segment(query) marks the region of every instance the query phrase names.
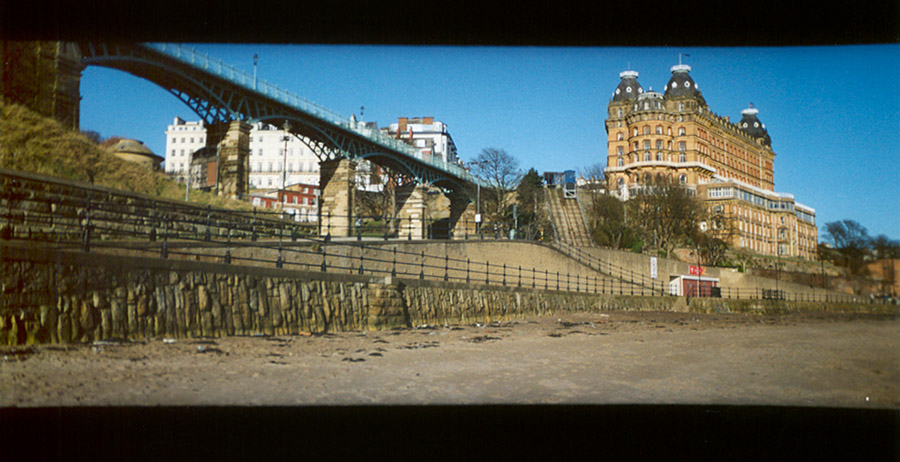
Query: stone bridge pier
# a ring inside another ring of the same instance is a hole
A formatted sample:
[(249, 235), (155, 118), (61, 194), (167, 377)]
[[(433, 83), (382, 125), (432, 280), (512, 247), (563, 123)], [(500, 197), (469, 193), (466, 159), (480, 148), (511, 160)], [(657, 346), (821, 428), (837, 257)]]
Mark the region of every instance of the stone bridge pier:
[(398, 226), (398, 237), (402, 239), (423, 239), (428, 237), (427, 229), (428, 209), (426, 203), (426, 196), (428, 188), (421, 184), (409, 184), (397, 188), (396, 193), (397, 217), (399, 221)]
[(218, 154), (217, 171), (217, 187), (218, 195), (240, 200), (247, 198), (249, 191), (249, 172), (250, 136), (251, 124), (236, 120), (229, 122), (214, 124), (207, 126), (207, 135), (206, 144), (208, 148), (217, 149)]
[(319, 234), (337, 237), (346, 237), (352, 235), (355, 222), (354, 204), (355, 196), (357, 163), (345, 158), (320, 162), (320, 188), (321, 194), (319, 202)]

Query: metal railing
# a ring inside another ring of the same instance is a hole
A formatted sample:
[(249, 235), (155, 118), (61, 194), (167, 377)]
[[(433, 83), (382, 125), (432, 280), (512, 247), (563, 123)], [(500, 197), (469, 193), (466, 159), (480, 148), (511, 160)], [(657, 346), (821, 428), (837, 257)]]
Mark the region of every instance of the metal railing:
[[(317, 234), (314, 230), (287, 219), (282, 212), (236, 211), (153, 199), (142, 196), (69, 183), (52, 183), (0, 170), (2, 202), (0, 227), (3, 241), (43, 241), (58, 249), (88, 252), (127, 251), (133, 254), (321, 272), (384, 276), (560, 291), (636, 296), (669, 296), (667, 284), (593, 256), (572, 245), (539, 243), (565, 255), (581, 265), (559, 265), (552, 270), (546, 265), (526, 266), (451, 256), (447, 246), (443, 246), (444, 253), (405, 250), (378, 241), (391, 240), (387, 229), (360, 219), (356, 235), (339, 239)], [(765, 299), (828, 302), (853, 302), (853, 296), (834, 293), (792, 293), (781, 290), (720, 288), (720, 297), (735, 299)], [(471, 235), (472, 239), (495, 240), (504, 239), (499, 226), (493, 235), (483, 232)], [(367, 224), (371, 233), (363, 233)], [(399, 244), (395, 233), (393, 243)]]

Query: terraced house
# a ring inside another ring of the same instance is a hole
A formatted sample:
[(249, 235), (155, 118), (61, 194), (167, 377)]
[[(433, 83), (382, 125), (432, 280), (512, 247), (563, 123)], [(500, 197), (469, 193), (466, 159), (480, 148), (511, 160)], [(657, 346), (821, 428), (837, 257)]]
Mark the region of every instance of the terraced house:
[(671, 67), (672, 75), (662, 93), (643, 90), (638, 80), (639, 73), (630, 69), (620, 73), (620, 82), (609, 101), (606, 128), (608, 139), (608, 157), (606, 171), (608, 191), (625, 201), (638, 190), (657, 180), (666, 179), (684, 184), (700, 198), (707, 212), (707, 219), (700, 223), (701, 229), (725, 241), (733, 248), (748, 250), (763, 254), (816, 260), (817, 232), (814, 209), (796, 202), (792, 194), (774, 192), (774, 152), (765, 126), (758, 118), (759, 111), (751, 105), (742, 111), (742, 119), (737, 123), (711, 112), (697, 85), (690, 76), (691, 66), (681, 64)]

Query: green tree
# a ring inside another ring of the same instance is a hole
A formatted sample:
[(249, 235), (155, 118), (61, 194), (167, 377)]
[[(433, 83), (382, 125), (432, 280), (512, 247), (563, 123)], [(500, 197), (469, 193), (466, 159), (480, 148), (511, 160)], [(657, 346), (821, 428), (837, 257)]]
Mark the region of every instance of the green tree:
[(543, 182), (541, 177), (534, 168), (530, 168), (527, 173), (523, 176), (516, 189), (516, 200), (518, 208), (518, 224), (517, 235), (524, 239), (540, 239), (543, 235), (543, 231), (549, 223), (545, 209), (540, 206), (543, 202)]

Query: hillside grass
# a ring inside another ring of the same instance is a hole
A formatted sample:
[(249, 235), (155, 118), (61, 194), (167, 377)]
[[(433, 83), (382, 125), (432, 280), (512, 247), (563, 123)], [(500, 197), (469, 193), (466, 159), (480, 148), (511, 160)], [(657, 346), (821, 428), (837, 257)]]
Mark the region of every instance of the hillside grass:
[[(162, 172), (153, 172), (140, 165), (120, 159), (76, 130), (66, 128), (54, 119), (44, 117), (20, 105), (0, 103), (0, 167), (4, 168), (94, 184), (114, 189), (133, 192), (159, 198), (183, 201), (185, 193), (184, 185), (170, 179)], [(241, 210), (248, 210), (252, 208), (248, 202), (221, 197), (211, 193), (191, 190), (189, 203)]]

